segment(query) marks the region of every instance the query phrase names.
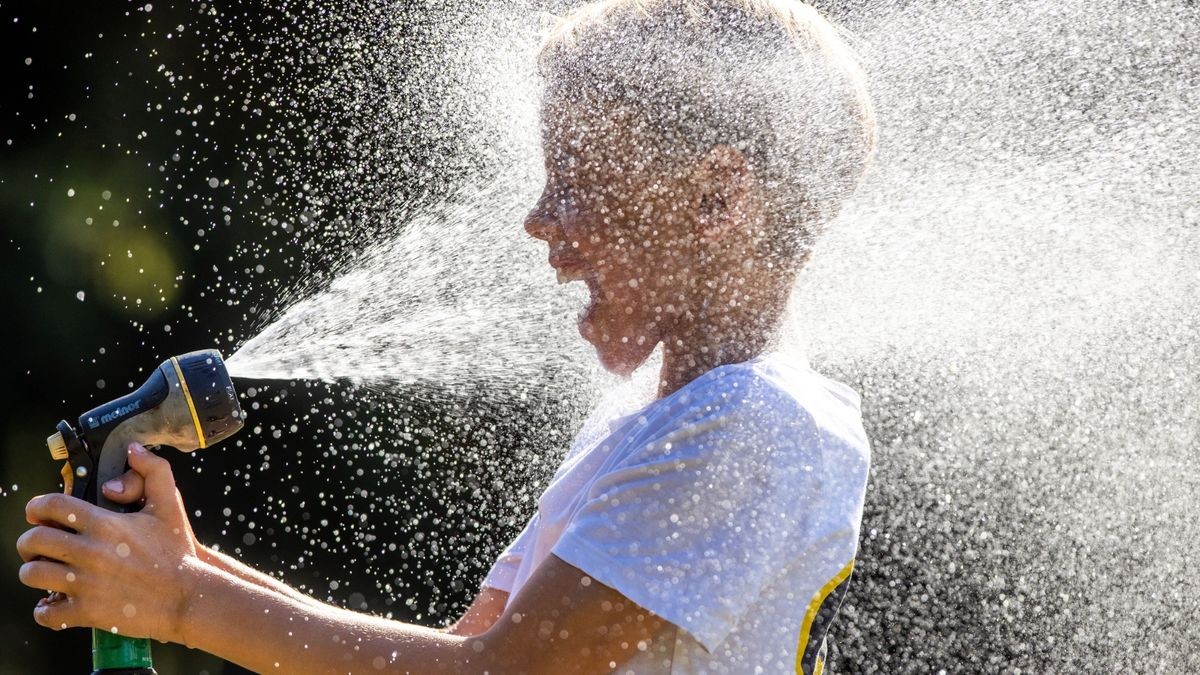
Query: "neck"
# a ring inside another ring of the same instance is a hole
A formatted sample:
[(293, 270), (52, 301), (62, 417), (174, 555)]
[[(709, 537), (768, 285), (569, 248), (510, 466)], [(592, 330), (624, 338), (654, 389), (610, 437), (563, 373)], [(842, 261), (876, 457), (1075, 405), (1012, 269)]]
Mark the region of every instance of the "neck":
[(778, 330), (788, 299), (795, 275), (775, 273), (759, 275), (766, 278), (756, 279), (751, 275), (728, 280), (709, 291), (693, 310), (686, 311), (670, 334), (664, 337), (663, 361), (659, 381), (658, 394), (660, 398), (669, 395), (708, 371), (721, 366), (751, 360), (766, 351)]

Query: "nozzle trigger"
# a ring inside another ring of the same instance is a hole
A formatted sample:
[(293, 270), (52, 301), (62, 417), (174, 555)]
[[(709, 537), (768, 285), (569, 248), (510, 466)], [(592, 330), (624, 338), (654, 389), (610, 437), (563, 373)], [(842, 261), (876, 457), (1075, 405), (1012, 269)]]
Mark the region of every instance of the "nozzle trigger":
[(64, 493), (69, 495), (73, 493), (74, 474), (69, 462), (64, 462), (63, 466), (60, 473), (63, 479), (64, 487)]

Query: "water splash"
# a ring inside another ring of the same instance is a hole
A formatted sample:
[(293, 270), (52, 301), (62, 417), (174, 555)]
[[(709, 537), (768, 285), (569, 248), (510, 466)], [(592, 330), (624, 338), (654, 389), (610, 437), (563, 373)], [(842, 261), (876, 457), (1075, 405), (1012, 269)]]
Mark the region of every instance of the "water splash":
[(861, 388), (877, 452), (862, 541), (862, 586), (850, 597), (837, 666), (843, 669), (1059, 671), (1109, 669), (1186, 671), (1198, 665), (1188, 646), (1198, 634), (1178, 619), (1197, 614), (1200, 587), (1178, 573), (1188, 565), (1185, 542), (1198, 534), (1199, 365), (1196, 342), (1200, 230), (1194, 198), (1200, 183), (1194, 138), (1200, 30), (1196, 7), (1168, 2), (1137, 6), (1069, 2), (1050, 5), (905, 4), (850, 18), (867, 44), (884, 137), (876, 172), (828, 238), (804, 280), (800, 297), (819, 364)]
[[(856, 586), (843, 613), (834, 659), (844, 671), (1127, 669), (1182, 672), (1196, 669), (1200, 584), (1186, 574), (1200, 520), (1198, 313), (1200, 222), (1196, 108), (1200, 105), (1200, 14), (1189, 2), (1158, 0), (1141, 4), (1093, 3), (882, 2), (826, 8), (861, 35), (882, 129), (881, 152), (865, 186), (841, 215), (801, 280), (792, 310), (808, 337), (815, 364), (861, 390), (877, 452)], [(537, 390), (586, 377), (590, 358), (574, 335), (570, 315), (579, 299), (553, 290), (536, 245), (523, 239), (518, 220), (534, 189), (537, 162), (526, 65), (531, 38), (512, 39), (535, 24), (523, 7), (480, 10), (459, 60), (473, 70), (459, 110), (440, 119), (471, 129), (462, 149), (499, 187), (404, 209), (384, 209), (376, 219), (400, 230), (343, 265), (325, 290), (284, 295), (289, 305), (229, 360), (233, 372), (251, 377), (345, 379), (384, 388)], [(393, 133), (372, 137), (412, 111), (389, 106), (391, 89), (376, 110), (359, 108), (350, 126), (371, 162), (386, 160)], [(379, 33), (365, 32), (357, 46), (379, 72), (396, 73)], [(366, 86), (339, 100), (358, 106), (381, 91)], [(451, 172), (435, 166), (429, 175), (451, 185)]]
[(452, 395), (456, 389), (485, 385), (512, 395), (543, 389), (549, 384), (572, 385), (588, 356), (572, 325), (570, 303), (549, 300), (543, 289), (552, 278), (540, 249), (520, 230), (520, 212), (532, 200), (529, 190), (491, 189), (438, 208), (426, 209), (405, 220), (400, 236), (369, 249), (323, 291), (296, 303), (228, 359), (231, 372), (236, 376), (254, 378), (348, 380), (360, 384), (442, 388)]

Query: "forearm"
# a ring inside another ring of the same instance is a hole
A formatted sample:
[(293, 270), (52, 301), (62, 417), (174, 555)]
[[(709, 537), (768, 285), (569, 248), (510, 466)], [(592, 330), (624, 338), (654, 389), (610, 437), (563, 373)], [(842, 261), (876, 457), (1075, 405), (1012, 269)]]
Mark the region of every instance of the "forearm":
[(181, 619), (179, 641), (261, 673), (480, 673), (486, 669), (484, 644), (477, 639), (452, 635), (445, 632), (356, 613), (323, 604), (308, 602), (264, 587), (199, 560), (189, 576), (193, 584), (189, 603)]
[(207, 547), (197, 545), (197, 556), (203, 561), (238, 578), (250, 583), (303, 602), (321, 605), (325, 604), (274, 578), (258, 571), (239, 561), (229, 556)]

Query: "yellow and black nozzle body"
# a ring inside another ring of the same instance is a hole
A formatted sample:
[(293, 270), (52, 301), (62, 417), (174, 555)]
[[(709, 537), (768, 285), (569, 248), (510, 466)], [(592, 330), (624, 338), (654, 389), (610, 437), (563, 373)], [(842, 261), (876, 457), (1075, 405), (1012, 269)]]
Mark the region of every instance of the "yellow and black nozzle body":
[[(159, 366), (142, 386), (127, 395), (101, 405), (81, 415), (75, 425), (65, 420), (58, 423), (56, 433), (46, 440), (53, 458), (67, 461), (62, 470), (65, 492), (112, 511), (123, 512), (137, 508), (108, 501), (98, 487), (103, 483), (124, 473), (127, 468), (127, 449), (130, 443), (137, 442), (149, 447), (166, 445), (187, 452), (210, 446), (236, 433), (244, 424), (244, 415), (222, 357), (217, 350), (201, 350), (170, 358)], [(93, 630), (94, 675), (153, 674), (149, 640), (129, 638), (106, 631)]]

